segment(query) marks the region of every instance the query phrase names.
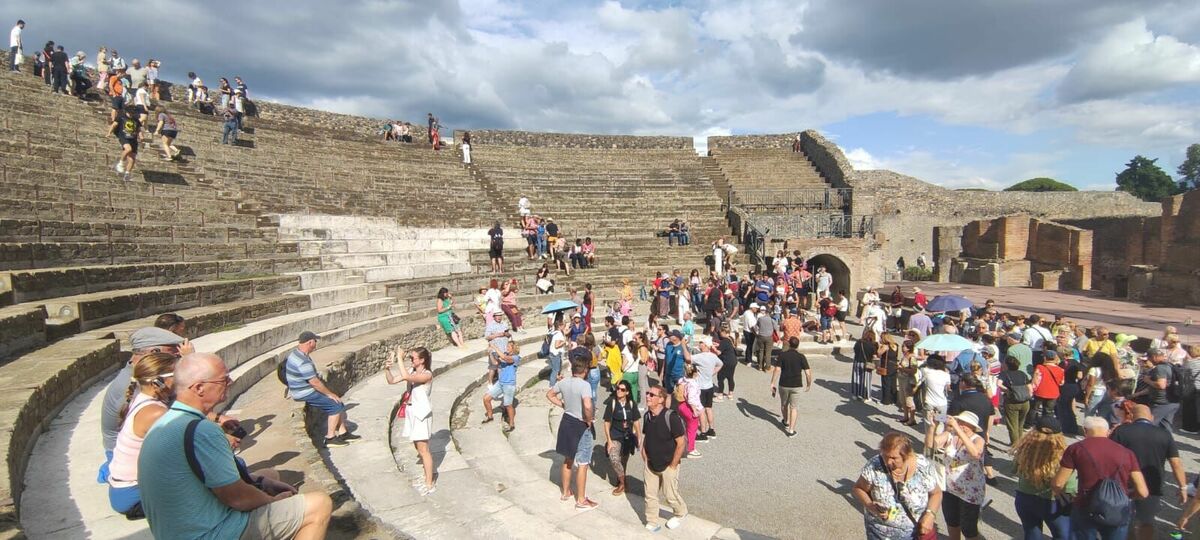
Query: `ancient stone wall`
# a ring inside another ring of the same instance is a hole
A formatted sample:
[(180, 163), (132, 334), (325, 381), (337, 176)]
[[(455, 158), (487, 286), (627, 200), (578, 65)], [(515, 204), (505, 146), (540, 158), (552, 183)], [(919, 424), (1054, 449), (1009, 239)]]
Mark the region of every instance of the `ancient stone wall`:
[(853, 205), (855, 214), (872, 214), (876, 216), (875, 228), (887, 238), (883, 245), (883, 259), (893, 261), (902, 256), (911, 263), (921, 251), (933, 253), (933, 228), (940, 226), (963, 226), (971, 221), (1016, 214), (1028, 214), (1036, 218), (1054, 220), (1125, 216), (1156, 216), (1161, 212), (1158, 204), (1142, 202), (1129, 194), (1118, 192), (1078, 192), (1054, 193), (953, 191), (901, 174), (885, 170), (856, 171), (851, 182), (854, 188)]
[[(665, 149), (690, 150), (694, 148), (693, 140), (689, 137), (659, 136), (607, 135), (536, 132), (506, 130), (469, 130), (473, 144), (524, 146), (554, 148), (628, 149)], [(454, 135), (456, 140), (461, 138), (462, 131), (455, 130)]]
[(949, 281), (1001, 286), (1023, 286), (1030, 283), (1047, 288), (1080, 289), (1090, 288), (1093, 269), (1092, 250), (1092, 232), (1081, 228), (1031, 218), (1025, 214), (973, 221), (962, 227), (939, 227), (935, 229), (938, 245), (953, 249), (954, 243), (947, 240), (948, 235), (961, 230), (960, 250), (955, 254), (939, 250), (934, 257), (942, 266), (948, 261), (957, 268), (949, 270)]
[[(801, 134), (801, 148), (821, 173), (824, 178), (835, 188), (854, 188), (854, 169), (839, 147), (814, 130), (807, 130)], [(851, 213), (861, 213), (852, 201)]]
[(786, 133), (784, 134), (742, 135), (728, 136), (711, 136), (707, 138), (709, 149), (771, 149), (786, 148), (790, 149), (795, 138), (800, 133)]
[(1126, 296), (1131, 265), (1159, 265), (1161, 217), (1133, 216), (1083, 219), (1077, 220), (1062, 220), (1058, 222), (1092, 232), (1092, 286), (1108, 295), (1122, 297)]

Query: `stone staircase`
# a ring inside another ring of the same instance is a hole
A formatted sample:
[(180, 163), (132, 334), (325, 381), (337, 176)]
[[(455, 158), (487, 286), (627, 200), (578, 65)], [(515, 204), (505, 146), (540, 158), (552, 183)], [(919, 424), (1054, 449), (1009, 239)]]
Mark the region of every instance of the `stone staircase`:
[(728, 186), (736, 190), (770, 188), (782, 189), (811, 188), (823, 189), (829, 187), (827, 182), (806, 154), (793, 152), (783, 148), (771, 149), (713, 149), (711, 163), (715, 163), (726, 179)]

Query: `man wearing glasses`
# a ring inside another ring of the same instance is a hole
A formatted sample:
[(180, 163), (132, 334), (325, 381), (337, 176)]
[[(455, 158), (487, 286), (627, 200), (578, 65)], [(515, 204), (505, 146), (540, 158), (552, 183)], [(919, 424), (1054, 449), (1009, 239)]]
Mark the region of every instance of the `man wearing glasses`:
[(230, 443), (221, 427), (208, 419), (217, 405), (225, 400), (232, 380), (223, 361), (213, 354), (200, 353), (183, 356), (175, 369), (176, 400), (145, 437), (139, 458), (139, 487), (152, 534), (157, 538), (235, 538), (290, 539), (324, 538), (333, 504), (326, 493), (318, 491), (297, 495), (289, 489), (270, 496), (240, 475)]
[(117, 374), (106, 390), (102, 404), (101, 427), (104, 451), (106, 458), (99, 471), (97, 479), (98, 483), (106, 483), (108, 479), (108, 469), (121, 425), (120, 413), (126, 402), (126, 392), (129, 387), (135, 364), (145, 356), (157, 352), (172, 354), (177, 357), (194, 352), (194, 348), (188, 340), (164, 329), (153, 327), (146, 327), (136, 331), (129, 337), (132, 354), (130, 360)]
[(652, 532), (660, 531), (659, 502), (660, 489), (674, 515), (666, 523), (667, 529), (677, 529), (681, 524), (681, 520), (688, 512), (686, 504), (679, 492), (678, 481), (678, 468), (685, 446), (683, 420), (667, 406), (668, 394), (661, 385), (653, 385), (647, 392), (647, 409), (643, 419), (642, 456), (645, 462), (645, 491), (646, 529)]

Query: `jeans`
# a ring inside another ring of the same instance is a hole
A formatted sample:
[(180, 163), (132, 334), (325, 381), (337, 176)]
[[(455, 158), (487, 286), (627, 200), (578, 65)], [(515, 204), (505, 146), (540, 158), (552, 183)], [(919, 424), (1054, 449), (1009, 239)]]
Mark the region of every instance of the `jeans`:
[(552, 387), (557, 383), (562, 365), (562, 355), (549, 354), (548, 361), (550, 369), (549, 380), (550, 387)]
[(1103, 527), (1092, 523), (1083, 512), (1077, 508), (1072, 508), (1069, 519), (1070, 535), (1071, 540), (1093, 540), (1098, 538), (1102, 540), (1126, 540), (1129, 523), (1112, 527)]
[(536, 243), (536, 253), (539, 257), (548, 254), (547, 245), (547, 240), (545, 235), (538, 235)]
[(19, 67), (16, 63), (16, 59), (18, 51), (18, 47), (14, 46), (10, 48), (10, 53), (9, 57), (10, 67), (10, 71), (19, 71)]
[(690, 245), (690, 233), (684, 233), (680, 232), (679, 237), (680, 245)]
[(1070, 534), (1070, 516), (1060, 505), (1057, 501), (1018, 491), (1015, 495), (1015, 507), (1023, 529), (1025, 540), (1041, 540), (1043, 536), (1042, 528), (1043, 524), (1049, 529), (1051, 537), (1055, 539), (1067, 539)]
[(224, 144), (228, 144), (229, 137), (232, 133), (233, 142), (237, 143), (237, 127), (235, 121), (230, 120), (225, 122), (223, 126), (223, 133), (221, 143)]
[(1174, 429), (1173, 424), (1175, 415), (1180, 410), (1181, 403), (1168, 403), (1161, 405), (1155, 405), (1151, 407), (1153, 415), (1153, 420), (1155, 424), (1165, 428), (1168, 432), (1173, 432)]
[(669, 246), (673, 246), (675, 241), (679, 239), (682, 246), (682, 241), (678, 232), (668, 232), (668, 242)]
[(601, 377), (599, 367), (589, 369), (587, 380), (591, 387), (593, 403), (596, 400)]
[(67, 87), (68, 81), (68, 71), (56, 69), (52, 71), (52, 93), (56, 93), (60, 92), (64, 94), (68, 93)]

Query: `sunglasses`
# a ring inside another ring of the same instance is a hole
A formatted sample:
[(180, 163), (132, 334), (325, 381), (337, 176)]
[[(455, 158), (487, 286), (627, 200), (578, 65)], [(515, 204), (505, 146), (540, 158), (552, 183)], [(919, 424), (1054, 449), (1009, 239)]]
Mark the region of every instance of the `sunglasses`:
[(621, 392), (629, 392), (629, 389), (622, 387), (621, 388), (620, 386), (616, 388), (616, 391)]

